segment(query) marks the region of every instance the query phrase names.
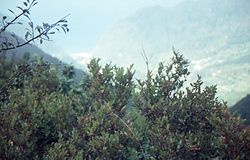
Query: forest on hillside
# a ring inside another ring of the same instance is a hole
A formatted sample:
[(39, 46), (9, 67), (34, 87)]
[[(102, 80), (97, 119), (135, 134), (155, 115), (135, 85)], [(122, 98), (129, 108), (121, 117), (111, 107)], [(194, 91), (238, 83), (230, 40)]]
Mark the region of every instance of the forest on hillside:
[[(18, 11), (8, 10), (16, 16), (9, 21), (6, 16), (1, 17), (0, 36), (0, 159), (124, 159), (148, 159), (152, 160), (157, 159), (250, 159), (250, 129), (238, 115), (230, 113), (226, 102), (220, 101), (217, 96), (216, 84), (209, 86), (204, 86), (202, 78), (198, 75), (196, 80), (190, 84), (186, 84), (188, 76), (191, 74), (189, 69), (190, 61), (183, 56), (178, 50), (173, 49), (172, 58), (158, 64), (157, 72), (153, 72), (148, 65), (148, 59), (145, 54), (146, 72), (146, 79), (134, 78), (135, 72), (132, 64), (128, 68), (121, 67), (117, 64), (108, 63), (103, 65), (100, 58), (94, 58), (88, 63), (86, 71), (76, 78), (78, 70), (71, 66), (50, 57), (44, 58), (28, 52), (23, 53), (22, 48), (26, 46), (33, 46), (33, 42), (43, 43), (43, 41), (49, 41), (51, 37), (59, 31), (67, 33), (69, 31), (67, 17), (60, 19), (54, 23), (50, 24), (35, 25), (30, 18), (30, 9), (37, 5), (37, 0), (25, 0), (22, 6), (18, 6)], [(20, 17), (25, 17), (29, 19), (27, 32), (22, 39), (13, 33), (8, 33), (8, 27), (14, 25), (24, 26), (26, 24), (19, 23)], [(15, 54), (9, 55), (11, 50), (15, 50)]]

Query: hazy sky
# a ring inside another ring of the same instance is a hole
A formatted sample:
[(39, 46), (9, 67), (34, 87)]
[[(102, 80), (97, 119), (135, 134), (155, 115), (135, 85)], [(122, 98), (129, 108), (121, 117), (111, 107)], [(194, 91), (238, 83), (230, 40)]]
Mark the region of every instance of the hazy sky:
[[(175, 5), (184, 0), (36, 0), (39, 2), (37, 6), (35, 6), (31, 12), (32, 18), (38, 24), (44, 21), (52, 23), (69, 13), (72, 14), (68, 17), (70, 32), (66, 35), (62, 34), (58, 34), (54, 35), (53, 39), (56, 44), (63, 50), (67, 53), (71, 52), (89, 52), (94, 48), (96, 43), (102, 34), (113, 24), (123, 18), (142, 8), (150, 6), (159, 5), (167, 7)], [(0, 12), (4, 14), (8, 13), (7, 8), (14, 10), (17, 5), (22, 5), (23, 0), (0, 0)]]

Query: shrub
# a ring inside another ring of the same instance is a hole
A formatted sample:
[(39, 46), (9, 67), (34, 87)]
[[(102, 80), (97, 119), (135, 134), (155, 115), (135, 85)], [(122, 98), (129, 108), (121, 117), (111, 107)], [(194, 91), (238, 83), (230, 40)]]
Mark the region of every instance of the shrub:
[[(216, 86), (202, 87), (202, 81), (200, 77), (191, 86), (184, 89), (186, 78), (189, 74), (188, 69), (188, 61), (181, 55), (174, 51), (174, 56), (168, 65), (161, 63), (155, 76), (149, 69), (146, 80), (133, 80), (132, 66), (126, 69), (108, 64), (103, 67), (99, 64), (100, 59), (94, 59), (88, 64), (89, 73), (84, 78), (76, 93), (74, 85), (68, 85), (67, 91), (61, 88), (67, 78), (58, 78), (56, 73), (48, 64), (41, 62), (31, 66), (30, 72), (18, 81), (24, 85), (16, 85), (8, 90), (8, 101), (2, 101), (0, 109), (1, 113), (0, 126), (1, 159), (8, 159), (105, 159), (209, 159), (213, 158), (222, 159), (246, 159), (249, 155), (249, 130), (245, 129), (241, 119), (230, 114), (225, 103), (219, 102), (216, 96)], [(72, 69), (65, 69), (64, 75), (71, 74)]]

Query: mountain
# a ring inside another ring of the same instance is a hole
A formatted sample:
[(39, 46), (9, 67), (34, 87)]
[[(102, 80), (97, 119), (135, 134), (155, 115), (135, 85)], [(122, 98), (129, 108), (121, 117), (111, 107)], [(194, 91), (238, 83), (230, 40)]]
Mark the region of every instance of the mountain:
[(238, 1), (234, 0), (205, 0), (201, 1), (195, 0), (188, 0), (172, 8), (166, 8), (159, 6), (155, 6), (142, 9), (117, 23), (106, 32), (99, 41), (94, 51), (94, 55), (102, 58), (106, 61), (111, 61), (126, 66), (134, 62), (137, 71), (141, 76), (145, 71), (145, 64), (141, 54), (144, 49), (149, 58), (152, 56), (151, 63), (151, 68), (155, 69), (155, 67), (158, 62), (169, 58), (172, 54), (172, 47), (176, 48), (187, 58), (191, 60), (191, 64), (190, 68), (193, 75), (190, 80), (194, 80), (197, 74), (201, 75), (206, 85), (217, 84), (218, 88), (219, 97), (224, 99), (229, 102), (229, 105), (233, 104), (248, 93), (250, 89), (248, 82), (250, 78), (250, 0), (242, 0)]
[(246, 125), (250, 125), (250, 96), (248, 93), (248, 95), (235, 104), (234, 106), (230, 108), (230, 112), (233, 113), (237, 113), (244, 119), (246, 119), (245, 123)]
[[(35, 57), (39, 58), (43, 58), (44, 61), (49, 62), (53, 67), (53, 64), (58, 71), (60, 75), (60, 73), (61, 73), (64, 67), (64, 66), (68, 65), (55, 57), (51, 56), (52, 55), (46, 53), (38, 47), (36, 45), (30, 44), (22, 47), (11, 50), (6, 51), (5, 54), (7, 59), (15, 58), (17, 59), (21, 59), (27, 52), (29, 55), (31, 60)], [(14, 33), (6, 32), (0, 34), (0, 45), (5, 39), (5, 37), (8, 41), (9, 42), (13, 42), (11, 43), (15, 44), (17, 43), (14, 37), (16, 37), (19, 42), (19, 43), (23, 43), (24, 41), (23, 39), (16, 35), (14, 36), (13, 37)], [(81, 79), (84, 74), (84, 71), (77, 69), (75, 69), (75, 82), (79, 83)]]

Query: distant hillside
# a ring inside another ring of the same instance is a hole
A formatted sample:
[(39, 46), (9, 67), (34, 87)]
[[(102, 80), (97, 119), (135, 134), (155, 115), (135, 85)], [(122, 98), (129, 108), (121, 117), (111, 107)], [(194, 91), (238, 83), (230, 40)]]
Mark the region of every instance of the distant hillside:
[[(60, 74), (64, 66), (69, 64), (67, 64), (52, 56), (46, 53), (42, 50), (36, 46), (32, 44), (28, 45), (26, 45), (22, 47), (16, 49), (10, 50), (5, 53), (7, 58), (14, 58), (12, 57), (19, 59), (23, 57), (25, 55), (23, 54), (29, 53), (31, 60), (35, 57), (40, 58), (38, 57), (42, 57), (44, 61), (48, 62), (52, 65), (55, 65), (56, 69), (59, 71), (59, 75)], [(10, 32), (5, 32), (0, 35), (0, 45), (4, 38), (7, 38), (10, 43), (11, 41), (14, 45), (16, 42), (16, 40), (12, 37)], [(75, 78), (76, 82), (79, 82), (84, 74), (83, 70), (75, 69), (76, 76)], [(17, 36), (18, 40), (21, 43), (25, 41), (21, 38)]]
[(111, 61), (125, 66), (134, 62), (136, 69), (139, 73), (145, 72), (145, 66), (144, 61), (141, 55), (143, 48), (149, 57), (152, 55), (151, 67), (154, 68), (159, 61), (165, 60), (165, 58), (171, 56), (171, 51), (173, 46), (181, 52), (187, 58), (191, 60), (191, 70), (194, 75), (192, 79), (196, 78), (196, 74), (200, 74), (207, 85), (217, 84), (218, 88), (219, 96), (226, 100), (231, 104), (233, 104), (245, 95), (250, 92), (250, 86), (247, 84), (250, 77), (250, 0), (242, 0), (238, 1), (234, 0), (204, 0), (200, 1), (196, 0), (188, 0), (173, 8), (165, 8), (160, 6), (156, 6), (143, 9), (122, 20), (107, 31), (99, 41), (94, 52), (95, 56), (99, 56), (107, 61)]
[(248, 95), (235, 104), (234, 106), (230, 108), (230, 112), (232, 113), (236, 113), (240, 114), (240, 116), (244, 119), (246, 119), (245, 124), (250, 125), (250, 96), (248, 93)]

